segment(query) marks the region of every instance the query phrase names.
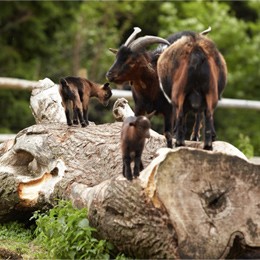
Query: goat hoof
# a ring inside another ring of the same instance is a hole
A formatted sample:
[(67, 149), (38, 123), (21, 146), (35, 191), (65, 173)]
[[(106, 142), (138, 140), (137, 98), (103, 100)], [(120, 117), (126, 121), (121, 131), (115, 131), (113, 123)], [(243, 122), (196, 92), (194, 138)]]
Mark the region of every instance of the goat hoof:
[(212, 145), (205, 145), (203, 149), (206, 150), (212, 151), (213, 149)]
[(84, 123), (81, 123), (82, 127), (87, 127), (87, 125), (84, 121)]
[(72, 126), (72, 123), (70, 122), (71, 123), (67, 123), (68, 126)]
[(212, 140), (213, 142), (217, 140), (217, 136), (212, 136)]
[(185, 143), (184, 142), (180, 142), (176, 141), (175, 143), (175, 147), (185, 146)]
[(77, 122), (79, 121), (74, 120), (73, 119), (73, 124), (76, 125), (80, 124)]
[(171, 142), (167, 142), (167, 147), (172, 149), (173, 148), (172, 141)]

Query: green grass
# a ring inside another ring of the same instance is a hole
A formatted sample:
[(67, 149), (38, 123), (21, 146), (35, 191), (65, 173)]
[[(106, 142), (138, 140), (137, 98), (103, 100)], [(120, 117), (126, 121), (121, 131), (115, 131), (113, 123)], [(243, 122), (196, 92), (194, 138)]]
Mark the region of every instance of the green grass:
[(21, 254), (24, 259), (42, 259), (47, 257), (47, 251), (37, 243), (34, 240), (33, 234), (34, 230), (35, 227), (31, 226), (33, 227), (26, 228), (24, 224), (16, 221), (14, 222), (10, 222), (2, 224), (0, 224), (0, 248), (10, 249), (11, 250), (20, 254)]

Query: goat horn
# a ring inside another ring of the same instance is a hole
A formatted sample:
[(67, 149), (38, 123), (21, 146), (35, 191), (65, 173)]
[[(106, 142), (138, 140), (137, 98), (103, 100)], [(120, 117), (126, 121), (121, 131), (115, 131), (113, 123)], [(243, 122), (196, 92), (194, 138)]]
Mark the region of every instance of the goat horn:
[(211, 27), (208, 28), (208, 29), (200, 33), (202, 35), (206, 35), (207, 34), (211, 31)]
[(129, 47), (133, 52), (137, 52), (143, 49), (148, 45), (156, 43), (160, 43), (168, 45), (170, 45), (170, 43), (166, 40), (162, 38), (154, 36), (145, 36), (137, 39), (130, 44)]
[(134, 40), (137, 34), (141, 32), (141, 29), (138, 27), (134, 27), (134, 31), (128, 38), (124, 45), (124, 46), (128, 47), (130, 43)]

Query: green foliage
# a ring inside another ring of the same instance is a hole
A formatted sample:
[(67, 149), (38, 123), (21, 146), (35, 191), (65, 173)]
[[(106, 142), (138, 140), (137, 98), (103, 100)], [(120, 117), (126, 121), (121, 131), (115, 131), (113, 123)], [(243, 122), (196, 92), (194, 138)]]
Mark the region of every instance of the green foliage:
[(239, 134), (239, 140), (238, 149), (243, 152), (246, 156), (248, 158), (249, 158), (253, 157), (254, 153), (254, 148), (251, 143), (250, 138), (247, 136), (242, 135), (244, 134)]
[(238, 109), (222, 109), (218, 108), (214, 115), (215, 123), (215, 127), (217, 131), (218, 140), (222, 140), (227, 141), (233, 144), (234, 146), (239, 147), (239, 135), (242, 134), (249, 137), (251, 144), (254, 148), (254, 155), (259, 157), (260, 153), (260, 135), (258, 134), (259, 130), (259, 124), (255, 123), (259, 116), (259, 111), (255, 111)]
[(59, 201), (58, 205), (52, 209), (46, 214), (40, 214), (39, 212), (35, 212), (33, 218), (35, 218), (37, 226), (35, 233), (38, 238), (48, 250), (48, 258), (69, 259), (110, 259), (110, 252), (114, 247), (112, 244), (104, 240), (98, 240), (91, 235), (96, 231), (95, 229), (90, 227), (88, 219), (86, 218), (87, 212), (86, 208), (79, 210), (72, 206), (72, 202)]
[(63, 30), (65, 24), (68, 24), (70, 20), (74, 15), (77, 7), (80, 3), (63, 2), (65, 3), (48, 1), (42, 2), (5, 2), (1, 3), (0, 18), (0, 29), (1, 35), (0, 42), (2, 49), (0, 56), (0, 74), (9, 77), (15, 77), (33, 80), (39, 77), (44, 77), (41, 72), (49, 68), (53, 69), (51, 62), (49, 58), (54, 56), (58, 53), (56, 41), (57, 41), (56, 34), (57, 30)]
[(0, 119), (1, 125), (0, 129), (2, 133), (12, 133), (10, 132), (16, 133), (21, 130), (35, 123), (35, 121), (32, 115), (31, 111), (29, 107), (29, 103), (30, 93), (26, 91), (18, 90), (0, 90)]

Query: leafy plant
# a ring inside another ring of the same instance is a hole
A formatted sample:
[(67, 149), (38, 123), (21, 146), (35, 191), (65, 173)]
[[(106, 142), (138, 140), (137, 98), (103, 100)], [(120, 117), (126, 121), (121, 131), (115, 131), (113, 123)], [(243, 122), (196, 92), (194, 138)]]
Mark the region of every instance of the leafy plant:
[(48, 258), (69, 259), (110, 259), (110, 250), (113, 250), (114, 245), (104, 240), (98, 240), (91, 235), (98, 230), (90, 227), (88, 219), (86, 218), (87, 212), (86, 207), (80, 210), (72, 206), (72, 201), (59, 201), (58, 205), (56, 206), (47, 213), (40, 214), (39, 211), (35, 212), (32, 218), (36, 219), (37, 227), (35, 231), (37, 238), (45, 248), (48, 248)]

